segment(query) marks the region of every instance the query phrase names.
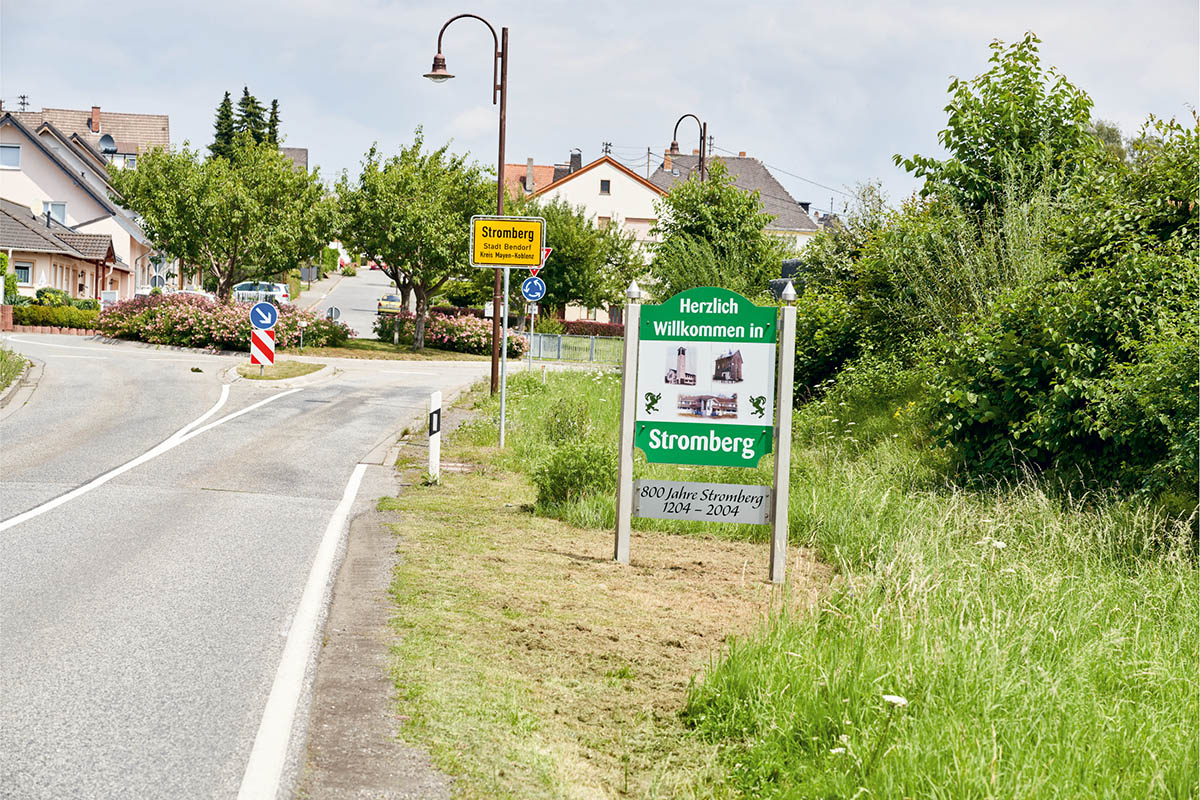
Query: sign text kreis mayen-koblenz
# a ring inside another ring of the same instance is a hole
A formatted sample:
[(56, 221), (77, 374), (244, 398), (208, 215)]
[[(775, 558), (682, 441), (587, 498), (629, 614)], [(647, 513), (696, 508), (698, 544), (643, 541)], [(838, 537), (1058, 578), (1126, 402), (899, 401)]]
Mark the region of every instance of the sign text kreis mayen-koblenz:
[[(631, 516), (772, 525), (770, 577), (774, 583), (783, 581), (786, 549), (791, 413), (792, 363), (794, 358), (795, 306), (761, 307), (725, 288), (702, 287), (679, 293), (661, 305), (627, 304), (618, 486), (615, 560), (628, 564)], [(649, 463), (757, 467), (762, 456), (775, 452), (774, 483), (769, 486), (633, 479), (632, 448), (640, 448)], [(789, 284), (783, 298), (791, 304), (796, 295)], [(630, 288), (631, 301), (640, 293), (635, 285)]]

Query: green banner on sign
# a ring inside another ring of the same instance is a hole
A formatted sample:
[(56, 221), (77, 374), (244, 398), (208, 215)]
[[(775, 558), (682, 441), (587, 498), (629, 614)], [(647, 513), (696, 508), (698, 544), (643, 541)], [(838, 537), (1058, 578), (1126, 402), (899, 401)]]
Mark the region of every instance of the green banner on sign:
[(692, 422), (638, 421), (636, 425), (634, 442), (645, 454), (648, 462), (743, 467), (755, 467), (761, 457), (772, 451), (773, 429), (769, 426)]
[(700, 287), (678, 293), (661, 305), (643, 306), (639, 334), (642, 341), (682, 340), (701, 341), (776, 343), (777, 308), (756, 306), (739, 294), (726, 289), (714, 287)]

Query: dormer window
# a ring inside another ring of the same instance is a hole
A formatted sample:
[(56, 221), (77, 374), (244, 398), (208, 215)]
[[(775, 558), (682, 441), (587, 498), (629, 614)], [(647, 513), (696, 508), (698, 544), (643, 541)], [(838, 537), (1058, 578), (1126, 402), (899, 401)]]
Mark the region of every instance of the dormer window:
[(43, 214), (49, 214), (50, 217), (61, 224), (66, 224), (66, 202), (59, 202), (43, 201)]

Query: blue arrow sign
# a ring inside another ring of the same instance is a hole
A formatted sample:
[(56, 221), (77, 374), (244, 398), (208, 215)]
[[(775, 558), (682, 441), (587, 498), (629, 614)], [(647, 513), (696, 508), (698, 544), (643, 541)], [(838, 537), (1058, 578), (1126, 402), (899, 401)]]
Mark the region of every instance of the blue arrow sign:
[(272, 329), (276, 324), (279, 313), (277, 308), (272, 304), (268, 302), (259, 302), (253, 306), (250, 312), (250, 320), (253, 327), (261, 330)]
[(545, 296), (547, 289), (545, 282), (540, 277), (532, 276), (523, 281), (521, 287), (522, 294), (525, 299), (531, 302), (537, 302)]

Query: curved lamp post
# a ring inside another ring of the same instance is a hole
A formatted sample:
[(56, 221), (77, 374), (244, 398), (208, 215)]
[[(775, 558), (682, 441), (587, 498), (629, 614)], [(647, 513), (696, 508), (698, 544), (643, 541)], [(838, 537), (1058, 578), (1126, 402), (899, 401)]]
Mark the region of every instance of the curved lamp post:
[(700, 132), (698, 169), (702, 182), (706, 176), (706, 154), (705, 156), (707, 133), (707, 125), (703, 122), (695, 115), (689, 113), (680, 117), (675, 124), (670, 151), (671, 155), (679, 155), (678, 134), (678, 128), (684, 119), (690, 117), (696, 121), (700, 128)]
[[(508, 27), (502, 27), (499, 37), (493, 26), (485, 18), (472, 14), (459, 14), (449, 19), (442, 27), (438, 35), (437, 50), (431, 71), (423, 75), (435, 83), (441, 83), (455, 77), (447, 71), (445, 58), (442, 51), (442, 40), (447, 27), (458, 19), (469, 18), (478, 20), (487, 26), (494, 38), (493, 104), (499, 104), (499, 138), (497, 172), (497, 215), (504, 215), (504, 154), (505, 148)], [(494, 308), (492, 338), (492, 355), (490, 388), (493, 395), (498, 391), (500, 347), (500, 318), (503, 302), (501, 268), (494, 269)]]

